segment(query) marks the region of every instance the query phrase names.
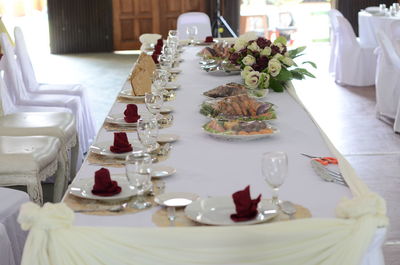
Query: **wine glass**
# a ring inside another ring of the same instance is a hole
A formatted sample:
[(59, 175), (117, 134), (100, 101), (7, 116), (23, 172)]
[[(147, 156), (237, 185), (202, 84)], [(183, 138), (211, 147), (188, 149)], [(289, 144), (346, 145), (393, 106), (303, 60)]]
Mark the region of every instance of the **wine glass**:
[(178, 31), (176, 30), (170, 30), (169, 29), (168, 36), (172, 37), (176, 37), (176, 39), (178, 35)]
[(156, 118), (152, 116), (153, 117), (143, 117), (137, 121), (137, 132), (139, 140), (145, 149), (146, 152), (149, 152), (153, 150), (157, 147), (158, 129), (158, 122)]
[(186, 29), (186, 31), (189, 41), (190, 44), (193, 44), (194, 42), (194, 40), (198, 33), (198, 29), (197, 26), (195, 26), (191, 25), (193, 26), (188, 26)]
[(144, 209), (150, 207), (152, 204), (146, 200), (144, 195), (145, 191), (151, 188), (151, 169), (152, 159), (150, 155), (144, 152), (140, 152), (138, 153), (134, 153), (127, 156), (125, 162), (125, 168), (126, 174), (130, 187), (137, 190), (137, 195), (136, 199), (132, 203), (132, 207), (136, 209)]
[(169, 72), (171, 70), (173, 62), (173, 60), (172, 56), (169, 56), (164, 54), (160, 56), (159, 61), (160, 68)]
[(262, 173), (266, 181), (273, 191), (272, 199), (272, 203), (278, 207), (280, 202), (278, 198), (279, 187), (283, 184), (287, 175), (288, 161), (286, 153), (282, 152), (267, 152), (262, 155)]
[(146, 107), (150, 113), (154, 115), (154, 116), (158, 121), (160, 114), (158, 113), (160, 113), (163, 103), (163, 95), (162, 93), (158, 93), (154, 92), (152, 93), (145, 93), (145, 103)]

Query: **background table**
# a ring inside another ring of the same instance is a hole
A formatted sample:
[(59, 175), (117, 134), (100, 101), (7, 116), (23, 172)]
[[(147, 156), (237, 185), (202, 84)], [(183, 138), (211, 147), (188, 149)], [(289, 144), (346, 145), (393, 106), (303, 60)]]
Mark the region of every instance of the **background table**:
[(366, 47), (378, 47), (378, 43), (376, 39), (376, 30), (380, 30), (384, 31), (390, 39), (394, 39), (393, 33), (392, 35), (391, 25), (393, 21), (400, 20), (399, 16), (392, 17), (390, 16), (374, 16), (364, 11), (358, 13), (359, 36), (360, 44)]

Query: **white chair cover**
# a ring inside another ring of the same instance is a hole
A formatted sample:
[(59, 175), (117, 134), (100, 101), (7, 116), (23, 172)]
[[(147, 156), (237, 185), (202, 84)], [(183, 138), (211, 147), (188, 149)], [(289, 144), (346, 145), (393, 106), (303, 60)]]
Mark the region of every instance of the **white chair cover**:
[(338, 32), (338, 26), (337, 17), (343, 17), (342, 13), (336, 9), (331, 9), (328, 13), (330, 21), (331, 27), (331, 51), (329, 67), (329, 72), (334, 74), (336, 66), (337, 48), (337, 36), (334, 34)]
[(162, 38), (162, 35), (158, 34), (144, 33), (146, 34), (142, 34), (139, 38), (139, 40), (141, 43), (142, 44), (140, 48), (141, 51), (146, 51), (150, 49), (152, 49), (151, 46), (152, 44), (156, 44), (158, 39)]
[(377, 48), (378, 58), (376, 81), (376, 106), (378, 117), (382, 116), (394, 119), (394, 132), (400, 132), (400, 53), (395, 48), (392, 42), (382, 30), (377, 33), (379, 48)]
[[(10, 93), (9, 93), (15, 105), (50, 107), (61, 107), (70, 109), (75, 118), (79, 140), (80, 149), (78, 155), (77, 161), (72, 161), (74, 166), (79, 168), (83, 160), (84, 154), (88, 149), (89, 145), (88, 130), (85, 122), (84, 113), (82, 110), (82, 102), (78, 96), (68, 95), (64, 95), (34, 94), (27, 91), (22, 79), (22, 77), (20, 69), (15, 58), (15, 54), (12, 47), (4, 33), (2, 33), (0, 39), (4, 54), (2, 58), (4, 61), (4, 79)], [(73, 167), (72, 171), (77, 171)], [(75, 172), (70, 173), (75, 174)]]
[(347, 19), (341, 16), (337, 17), (338, 27), (336, 34), (337, 38), (337, 53), (335, 73), (335, 80), (340, 83), (355, 86), (367, 86), (375, 84), (376, 60), (376, 56), (373, 52), (373, 48), (366, 47), (362, 47), (359, 43), (353, 30), (351, 25)]
[(90, 100), (89, 100), (86, 89), (78, 84), (65, 84), (61, 85), (53, 84), (41, 84), (37, 82), (32, 64), (28, 52), (22, 31), (19, 27), (15, 27), (14, 33), (16, 45), (15, 46), (15, 50), (25, 86), (29, 92), (39, 94), (73, 95), (79, 97), (81, 101), (81, 106), (83, 114), (83, 120), (86, 137), (86, 141), (82, 141), (85, 139), (80, 139), (81, 147), (84, 152), (87, 151), (88, 146), (93, 142), (96, 133), (96, 129), (94, 124), (94, 120), (92, 116)]
[(393, 45), (399, 55), (400, 53), (400, 20), (394, 20), (391, 25), (391, 33), (392, 37)]
[(27, 191), (31, 200), (39, 204), (43, 204), (43, 195), (41, 182), (51, 176), (55, 175), (54, 196), (54, 201), (60, 201), (65, 191), (68, 181), (65, 164), (63, 161), (63, 151), (61, 148), (60, 141), (57, 137), (43, 136), (0, 136), (0, 186), (4, 186), (23, 185), (27, 187)]
[(12, 251), (12, 246), (6, 230), (3, 224), (1, 222), (0, 225), (0, 256), (1, 264), (4, 265), (16, 265), (13, 252)]
[(26, 232), (21, 229), (17, 222), (17, 218), (20, 206), (24, 203), (29, 201), (28, 195), (24, 192), (7, 188), (0, 187), (0, 231), (1, 237), (3, 237), (4, 230), (8, 239), (8, 243), (11, 248), (11, 252), (10, 252), (3, 248), (7, 243), (7, 239), (2, 238), (0, 244), (0, 264), (9, 265), (19, 265), (21, 261), (22, 254), (27, 234)]
[(179, 39), (183, 40), (187, 40), (188, 38), (188, 34), (187, 36), (186, 30), (188, 26), (197, 26), (198, 30), (198, 33), (196, 39), (200, 40), (204, 40), (207, 36), (211, 36), (212, 35), (211, 30), (211, 25), (209, 16), (207, 14), (200, 12), (187, 12), (189, 13), (184, 13), (179, 16), (177, 22), (177, 27), (178, 35)]

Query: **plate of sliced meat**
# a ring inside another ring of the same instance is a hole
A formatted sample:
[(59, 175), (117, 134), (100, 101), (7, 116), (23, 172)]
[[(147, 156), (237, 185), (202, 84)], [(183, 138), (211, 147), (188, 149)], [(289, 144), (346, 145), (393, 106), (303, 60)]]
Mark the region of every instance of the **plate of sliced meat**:
[(265, 89), (248, 89), (245, 85), (233, 82), (231, 82), (226, 84), (222, 85), (203, 93), (203, 95), (211, 99), (221, 98), (225, 97), (232, 96), (247, 94), (251, 97), (256, 98), (261, 98), (265, 97), (269, 90)]
[(220, 99), (215, 100), (211, 100), (204, 102), (201, 106), (200, 113), (208, 117), (213, 118), (219, 120), (240, 120), (244, 121), (263, 120), (267, 120), (276, 119), (276, 114), (274, 110), (274, 104), (267, 102), (263, 102), (250, 97), (246, 94), (242, 94), (244, 95), (239, 95), (227, 97)]
[(204, 132), (214, 137), (229, 140), (253, 140), (271, 136), (279, 132), (279, 130), (264, 121), (241, 121), (237, 120), (231, 121), (221, 121), (213, 119), (204, 125), (203, 128)]

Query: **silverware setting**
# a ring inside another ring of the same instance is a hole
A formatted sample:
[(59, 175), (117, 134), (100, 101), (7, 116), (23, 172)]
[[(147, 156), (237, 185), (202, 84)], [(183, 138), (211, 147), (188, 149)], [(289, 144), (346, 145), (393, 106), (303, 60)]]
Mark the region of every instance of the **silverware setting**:
[(297, 211), (294, 204), (289, 201), (284, 201), (280, 203), (279, 206), (282, 212), (288, 215), (290, 220), (295, 219), (295, 217), (294, 216)]
[(328, 169), (322, 165), (318, 162), (314, 160), (310, 160), (312, 168), (313, 168), (317, 175), (321, 177), (324, 180), (328, 182), (332, 182), (338, 184), (345, 185), (343, 186), (348, 186), (345, 180), (341, 174), (335, 171)]
[(116, 213), (121, 212), (125, 210), (127, 206), (127, 203), (123, 203), (122, 205), (117, 205), (109, 207), (111, 208), (103, 209), (90, 209), (78, 210), (74, 210), (75, 213), (84, 213), (95, 212), (99, 212), (103, 211)]

